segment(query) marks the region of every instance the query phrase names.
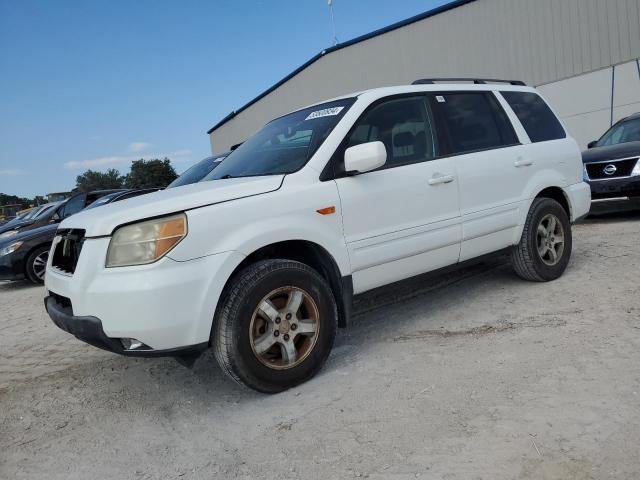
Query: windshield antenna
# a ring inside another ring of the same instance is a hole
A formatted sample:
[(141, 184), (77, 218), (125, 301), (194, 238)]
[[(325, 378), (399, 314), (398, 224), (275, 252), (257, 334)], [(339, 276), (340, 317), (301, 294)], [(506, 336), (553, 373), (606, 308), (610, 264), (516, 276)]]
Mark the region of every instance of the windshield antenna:
[(331, 20), (333, 32), (333, 46), (335, 46), (339, 43), (338, 40), (336, 32), (334, 16), (333, 5), (333, 0), (327, 0), (327, 2), (329, 9)]

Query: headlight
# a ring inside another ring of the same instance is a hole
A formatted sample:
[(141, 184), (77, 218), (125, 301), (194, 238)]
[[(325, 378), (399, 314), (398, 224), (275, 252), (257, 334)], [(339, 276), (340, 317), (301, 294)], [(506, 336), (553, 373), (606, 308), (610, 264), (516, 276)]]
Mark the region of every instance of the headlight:
[(636, 164), (631, 173), (632, 176), (640, 176), (640, 161), (639, 159), (636, 163)]
[(117, 267), (147, 264), (152, 263), (161, 258), (180, 242), (187, 235), (187, 221), (185, 213), (141, 222), (121, 227), (115, 231), (109, 245), (107, 256), (106, 267)]
[(19, 241), (11, 244), (5, 247), (0, 249), (0, 256), (4, 256), (12, 253), (19, 249), (22, 246), (23, 242)]
[(17, 230), (11, 230), (0, 234), (0, 238), (8, 238), (16, 235), (16, 234), (20, 232)]

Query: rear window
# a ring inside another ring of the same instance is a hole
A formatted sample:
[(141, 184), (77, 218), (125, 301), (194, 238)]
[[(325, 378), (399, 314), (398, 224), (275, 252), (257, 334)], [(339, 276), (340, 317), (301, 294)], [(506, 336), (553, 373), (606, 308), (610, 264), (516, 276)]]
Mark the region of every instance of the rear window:
[(555, 115), (541, 97), (535, 93), (527, 92), (500, 92), (509, 104), (522, 124), (531, 141), (535, 143), (566, 138), (566, 133)]
[(440, 110), (447, 127), (450, 139), (452, 153), (457, 154), (504, 147), (517, 144), (518, 140), (508, 119), (497, 100), (491, 93), (460, 93), (440, 94), (436, 96), (436, 104)]

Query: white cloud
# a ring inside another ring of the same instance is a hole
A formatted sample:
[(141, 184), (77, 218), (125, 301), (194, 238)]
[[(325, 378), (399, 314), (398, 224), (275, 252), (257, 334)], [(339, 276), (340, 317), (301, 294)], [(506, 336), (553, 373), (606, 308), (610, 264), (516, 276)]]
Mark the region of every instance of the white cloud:
[(77, 161), (71, 161), (64, 163), (64, 168), (68, 170), (93, 169), (110, 168), (125, 165), (129, 165), (132, 161), (142, 159), (148, 160), (156, 158), (162, 159), (166, 157), (173, 161), (181, 161), (190, 159), (191, 151), (186, 149), (178, 151), (154, 154), (140, 155), (125, 155), (113, 156)]
[(151, 144), (144, 142), (132, 142), (128, 147), (128, 151), (131, 152), (140, 152), (146, 150), (152, 146)]
[(0, 169), (0, 176), (16, 176), (23, 175), (27, 173), (22, 170), (13, 168), (8, 168), (10, 169)]

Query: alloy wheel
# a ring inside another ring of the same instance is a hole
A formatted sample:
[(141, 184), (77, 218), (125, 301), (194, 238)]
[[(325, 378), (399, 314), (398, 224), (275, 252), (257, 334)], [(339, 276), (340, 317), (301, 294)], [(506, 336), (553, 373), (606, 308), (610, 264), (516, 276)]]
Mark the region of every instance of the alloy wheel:
[(48, 258), (49, 252), (45, 251), (35, 257), (32, 266), (33, 271), (36, 277), (41, 280), (44, 280)]
[(319, 311), (315, 301), (307, 292), (291, 285), (274, 290), (264, 297), (255, 309), (253, 313), (250, 325), (250, 341), (252, 350), (260, 362), (267, 367), (280, 370), (292, 368), (304, 361), (313, 349), (317, 341), (320, 327)]
[(554, 214), (547, 214), (541, 220), (538, 225), (537, 232), (537, 248), (539, 256), (544, 263), (550, 266), (556, 265), (562, 257), (564, 250), (564, 230), (561, 222)]

